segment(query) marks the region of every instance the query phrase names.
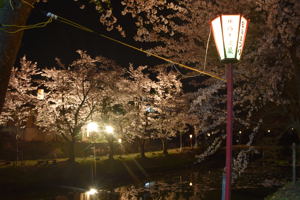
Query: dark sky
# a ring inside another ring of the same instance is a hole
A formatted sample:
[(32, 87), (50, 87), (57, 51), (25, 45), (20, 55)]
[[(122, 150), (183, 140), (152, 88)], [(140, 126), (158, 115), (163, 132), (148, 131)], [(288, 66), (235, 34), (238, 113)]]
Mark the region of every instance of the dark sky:
[[(18, 63), (20, 58), (25, 54), (29, 60), (36, 61), (40, 67), (51, 66), (55, 65), (54, 57), (62, 58), (61, 59), (63, 63), (68, 64), (78, 56), (75, 51), (79, 49), (87, 51), (90, 55), (94, 56), (101, 55), (112, 59), (123, 66), (127, 66), (129, 62), (136, 64), (148, 64), (160, 62), (156, 59), (152, 59), (144, 55), (144, 54), (112, 42), (108, 40), (87, 32), (75, 28), (57, 21), (55, 21), (43, 28), (37, 29), (33, 29), (25, 31), (20, 51), (16, 62)], [(81, 9), (79, 8), (81, 4), (72, 0), (49, 0), (49, 3), (40, 3), (37, 5), (38, 9), (34, 9), (29, 19), (28, 24), (37, 23), (48, 19), (42, 15), (39, 10), (48, 11), (71, 20), (88, 27), (96, 31), (110, 36), (128, 43), (133, 44), (138, 47), (142, 47), (141, 44), (134, 43), (132, 40), (125, 38), (121, 38), (117, 32), (107, 32), (104, 27), (102, 27), (99, 21), (99, 15), (94, 9), (93, 5), (87, 5), (85, 9)], [(130, 29), (133, 22), (126, 18), (121, 23)]]

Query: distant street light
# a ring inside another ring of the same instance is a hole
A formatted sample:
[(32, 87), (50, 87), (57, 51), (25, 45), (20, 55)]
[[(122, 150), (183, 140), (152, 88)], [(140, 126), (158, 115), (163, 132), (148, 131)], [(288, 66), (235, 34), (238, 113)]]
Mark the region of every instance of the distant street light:
[[(94, 137), (95, 135), (91, 133), (97, 133), (99, 129), (99, 127), (97, 123), (95, 122), (89, 122), (87, 125), (87, 137), (96, 138)], [(96, 145), (94, 140), (93, 152), (94, 160), (94, 167), (91, 169), (94, 169), (93, 172), (92, 171), (94, 182), (96, 178), (96, 172), (97, 174), (96, 169)]]
[(232, 147), (232, 131), (233, 109), (233, 78), (232, 67), (231, 63), (239, 61), (241, 57), (244, 44), (246, 37), (247, 28), (249, 22), (243, 16), (239, 15), (220, 15), (211, 21), (211, 26), (215, 42), (221, 62), (222, 61), (226, 63), (227, 93), (227, 111), (226, 146), (226, 177), (225, 196), (225, 200), (230, 200), (231, 177)]
[(88, 195), (94, 195), (98, 193), (98, 191), (94, 188), (92, 188), (85, 193)]
[(114, 132), (114, 128), (112, 126), (108, 125), (106, 125), (105, 128), (105, 132), (109, 134), (113, 134)]
[(114, 138), (113, 136), (114, 132), (114, 128), (112, 126), (108, 125), (105, 126), (105, 131), (107, 134), (107, 138), (109, 146), (110, 151), (109, 154), (109, 159), (113, 160), (111, 159), (113, 159), (114, 149)]
[(87, 135), (89, 138), (90, 134), (90, 133), (94, 132), (98, 132), (99, 128), (98, 124), (95, 122), (89, 122), (87, 125)]
[(272, 131), (269, 129), (266, 131), (269, 133)]
[(193, 136), (191, 133), (189, 136), (190, 140), (191, 148), (193, 148), (193, 144), (192, 140)]
[(44, 98), (44, 89), (38, 89), (37, 92), (37, 99), (39, 100), (43, 100)]

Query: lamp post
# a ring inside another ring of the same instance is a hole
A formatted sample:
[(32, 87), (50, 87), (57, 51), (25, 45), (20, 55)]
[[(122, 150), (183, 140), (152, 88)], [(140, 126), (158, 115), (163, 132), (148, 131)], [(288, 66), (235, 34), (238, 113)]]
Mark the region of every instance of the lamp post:
[[(87, 125), (87, 137), (93, 137), (91, 138), (95, 137), (94, 138), (96, 137), (91, 134), (98, 132), (99, 128), (98, 124), (95, 122), (89, 122)], [(93, 174), (92, 178), (93, 176), (93, 181), (95, 181), (96, 175), (96, 152), (95, 141), (94, 144), (93, 152), (94, 158), (94, 165), (93, 169), (95, 169), (91, 171), (94, 172), (91, 174)]]
[(193, 142), (192, 141), (193, 135), (191, 134), (189, 135), (191, 148), (193, 148)]
[(227, 110), (226, 143), (226, 175), (225, 196), (225, 200), (230, 200), (231, 180), (232, 149), (232, 132), (233, 110), (233, 78), (232, 63), (239, 61), (241, 57), (245, 39), (246, 39), (246, 34), (249, 21), (240, 15), (220, 15), (211, 21), (211, 26), (215, 42), (218, 52), (221, 61), (226, 63), (226, 71), (227, 93)]
[(105, 128), (105, 132), (107, 133), (107, 137), (110, 149), (109, 155), (109, 159), (113, 159), (113, 150), (114, 152), (113, 145), (113, 140), (114, 128), (112, 126), (108, 125), (106, 125)]

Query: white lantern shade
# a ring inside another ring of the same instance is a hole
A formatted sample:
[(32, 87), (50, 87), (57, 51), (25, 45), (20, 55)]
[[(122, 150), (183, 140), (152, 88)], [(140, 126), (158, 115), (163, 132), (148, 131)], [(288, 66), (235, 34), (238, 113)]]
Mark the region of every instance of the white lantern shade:
[(221, 15), (211, 21), (211, 26), (213, 33), (214, 38), (221, 61), (239, 61), (241, 57), (243, 49), (247, 31), (248, 21), (243, 16), (239, 15)]
[(38, 89), (37, 92), (37, 99), (42, 100), (44, 99), (44, 90), (42, 89)]

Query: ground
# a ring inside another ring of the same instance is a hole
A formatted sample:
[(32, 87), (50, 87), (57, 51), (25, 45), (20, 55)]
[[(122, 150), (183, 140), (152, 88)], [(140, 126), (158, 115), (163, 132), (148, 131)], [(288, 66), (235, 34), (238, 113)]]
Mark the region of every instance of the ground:
[(283, 187), (277, 191), (277, 192), (266, 198), (266, 200), (300, 200), (300, 182), (295, 183), (297, 184), (289, 183), (287, 184)]

